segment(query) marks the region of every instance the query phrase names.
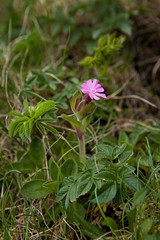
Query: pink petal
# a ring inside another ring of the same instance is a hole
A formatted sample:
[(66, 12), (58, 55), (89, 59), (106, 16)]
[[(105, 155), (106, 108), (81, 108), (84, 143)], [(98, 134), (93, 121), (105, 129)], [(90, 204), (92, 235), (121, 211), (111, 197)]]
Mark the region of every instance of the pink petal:
[(86, 83), (89, 88), (92, 88), (92, 80), (91, 79), (86, 82), (88, 83)]
[(102, 97), (102, 98), (106, 98), (106, 95), (102, 93), (96, 93), (96, 95)]
[(101, 86), (101, 88), (96, 88), (96, 92), (104, 92), (104, 90)]
[(80, 85), (82, 86), (80, 87), (84, 88), (88, 87), (86, 83), (84, 83)]
[(95, 88), (96, 87), (98, 83), (97, 79), (93, 79), (93, 88)]
[(95, 98), (94, 97), (93, 93), (91, 92), (89, 93), (88, 93), (91, 99)]
[(101, 88), (101, 85), (99, 84), (97, 84), (95, 88), (95, 89), (100, 88)]
[(81, 90), (84, 94), (88, 94), (90, 91), (87, 89), (81, 89)]
[(95, 100), (99, 100), (100, 98), (96, 96), (96, 95), (95, 93), (93, 97)]

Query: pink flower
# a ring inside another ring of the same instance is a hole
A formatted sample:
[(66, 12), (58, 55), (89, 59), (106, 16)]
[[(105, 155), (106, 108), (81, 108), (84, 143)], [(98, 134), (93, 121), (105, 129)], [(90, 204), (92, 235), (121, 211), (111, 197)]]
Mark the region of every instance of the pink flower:
[(89, 80), (85, 83), (84, 83), (80, 86), (82, 87), (81, 90), (84, 94), (88, 94), (91, 99), (99, 100), (100, 98), (98, 97), (106, 98), (106, 95), (103, 93), (101, 93), (105, 91), (104, 90), (98, 82), (97, 79), (93, 79), (93, 83), (91, 79)]

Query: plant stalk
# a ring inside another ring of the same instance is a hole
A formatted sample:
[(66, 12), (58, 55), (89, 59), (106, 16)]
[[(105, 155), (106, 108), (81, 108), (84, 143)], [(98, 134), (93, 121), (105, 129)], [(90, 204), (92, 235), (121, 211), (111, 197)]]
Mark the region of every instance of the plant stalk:
[(82, 138), (80, 138), (78, 137), (79, 142), (79, 146), (80, 160), (85, 166), (86, 162), (86, 158), (85, 143), (85, 136), (84, 135), (80, 137)]

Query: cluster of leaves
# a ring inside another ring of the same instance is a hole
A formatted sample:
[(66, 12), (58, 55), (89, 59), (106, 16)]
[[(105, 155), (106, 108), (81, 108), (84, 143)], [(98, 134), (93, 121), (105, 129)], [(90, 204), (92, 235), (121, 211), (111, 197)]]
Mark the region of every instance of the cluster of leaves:
[[(46, 196), (51, 192), (56, 192), (57, 196), (56, 201), (60, 202), (61, 200), (63, 208), (67, 211), (68, 217), (70, 219), (71, 210), (74, 205), (72, 207), (72, 203), (78, 202), (81, 197), (87, 194), (90, 196), (88, 202), (91, 203), (97, 203), (98, 205), (104, 203), (106, 204), (114, 198), (121, 202), (125, 200), (127, 191), (126, 186), (130, 188), (133, 192), (142, 186), (141, 185), (135, 174), (135, 168), (128, 166), (127, 162), (132, 156), (132, 151), (125, 151), (126, 145), (124, 144), (121, 146), (112, 147), (101, 143), (98, 147), (100, 151), (90, 159), (87, 160), (87, 164), (85, 169), (73, 159), (68, 159), (60, 166), (51, 158), (49, 162), (49, 173), (52, 180), (48, 181), (42, 180), (33, 180), (25, 184), (22, 189), (22, 194), (27, 197), (32, 198), (40, 198)], [(113, 230), (118, 229), (116, 222), (112, 219), (108, 218), (104, 221), (104, 225), (108, 226)], [(83, 220), (80, 216), (78, 219), (75, 211), (75, 216), (72, 212), (72, 219), (74, 219), (73, 223), (77, 223), (81, 224)], [(98, 162), (95, 165), (94, 158), (97, 158)], [(82, 204), (80, 208), (83, 208)]]
[(115, 37), (115, 34), (109, 35), (111, 34), (107, 34), (107, 35), (100, 37), (98, 41), (98, 45), (95, 49), (94, 47), (94, 56), (92, 57), (85, 57), (80, 63), (81, 66), (84, 66), (90, 68), (97, 68), (99, 71), (101, 76), (105, 76), (107, 71), (108, 66), (110, 65), (111, 61), (117, 52), (121, 49), (123, 44), (125, 40), (125, 36)]
[[(17, 116), (16, 118), (12, 119), (9, 125), (9, 134), (11, 138), (15, 137), (18, 134), (21, 139), (26, 142), (28, 142), (30, 138), (33, 126), (36, 125), (37, 129), (38, 128), (42, 135), (44, 135), (44, 131), (43, 128), (45, 128), (49, 130), (54, 134), (58, 134), (57, 130), (52, 127), (47, 125), (45, 122), (56, 122), (56, 117), (54, 113), (53, 115), (53, 110), (55, 114), (55, 110), (56, 112), (55, 102), (50, 100), (42, 102), (39, 102), (35, 107), (31, 106), (28, 106), (28, 102), (25, 98), (24, 105), (24, 115), (19, 112), (15, 111), (12, 111), (8, 114), (12, 115)], [(50, 112), (50, 114), (46, 114)]]
[[(135, 161), (133, 154), (137, 143), (147, 132), (143, 128), (132, 133), (128, 140), (125, 133), (122, 133), (118, 141), (122, 143), (120, 146), (101, 143), (97, 147), (99, 151), (87, 160), (85, 168), (79, 161), (75, 161), (74, 156), (70, 155), (62, 164), (57, 164), (57, 161), (51, 158), (48, 165), (50, 177), (51, 180), (46, 180), (45, 176), (41, 177), (36, 180), (34, 179), (23, 186), (21, 191), (24, 196), (31, 198), (40, 198), (45, 197), (50, 193), (56, 193), (56, 200), (59, 204), (59, 212), (63, 213), (66, 212), (68, 220), (72, 224), (76, 224), (81, 225), (83, 234), (92, 238), (97, 238), (105, 233), (103, 230), (91, 224), (85, 220), (85, 208), (90, 205), (97, 204), (104, 219), (102, 223), (103, 226), (108, 226), (112, 232), (119, 229), (118, 228), (116, 221), (110, 217), (106, 216), (101, 206), (113, 200), (118, 204), (124, 203), (128, 209), (126, 212), (127, 221), (129, 222), (129, 229), (132, 231), (137, 220), (136, 219), (139, 213), (137, 207), (143, 204), (146, 199), (148, 199), (151, 184), (151, 180), (156, 172), (158, 171), (158, 167), (153, 167), (153, 162), (149, 165), (148, 180), (144, 178), (140, 179), (139, 170), (136, 173), (136, 169), (131, 163)], [(141, 238), (153, 230), (154, 223), (158, 224), (157, 220), (154, 221), (149, 218), (139, 227), (139, 235)], [(28, 153), (30, 156), (30, 162), (32, 159), (35, 165), (35, 162), (33, 155), (37, 148), (36, 145), (41, 143), (40, 139), (35, 138), (32, 142)], [(129, 195), (134, 195), (132, 207), (129, 206), (131, 200)], [(150, 226), (147, 233), (145, 229), (146, 224)], [(37, 168), (43, 168), (43, 165), (39, 166), (37, 164)], [(148, 136), (154, 137), (153, 136), (152, 132)], [(33, 166), (31, 171), (34, 172)]]

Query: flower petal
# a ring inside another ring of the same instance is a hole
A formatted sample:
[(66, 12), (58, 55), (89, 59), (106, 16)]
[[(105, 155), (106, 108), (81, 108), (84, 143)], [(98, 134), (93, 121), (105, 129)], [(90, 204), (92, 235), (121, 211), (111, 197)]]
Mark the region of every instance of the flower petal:
[(88, 93), (91, 99), (95, 98), (94, 97), (94, 94), (91, 92)]
[(101, 88), (101, 85), (99, 84), (97, 84), (95, 88), (96, 89)]
[(99, 92), (104, 92), (104, 90), (101, 86), (101, 88), (96, 88), (96, 92), (98, 93)]
[(90, 91), (88, 89), (84, 89), (82, 87), (81, 91), (85, 94), (88, 94)]
[(93, 84), (92, 85), (94, 89), (97, 85), (98, 83), (98, 80), (97, 79), (93, 79)]
[(80, 87), (84, 88), (88, 87), (86, 83), (84, 83), (80, 85), (82, 86)]
[(93, 97), (95, 100), (99, 100), (100, 98), (95, 95), (97, 94), (94, 94)]
[(92, 81), (93, 80), (89, 79), (86, 84), (87, 84), (87, 85), (91, 90), (92, 86)]
[(106, 95), (107, 94), (100, 93), (96, 93), (96, 95), (102, 97), (103, 98), (107, 98)]

